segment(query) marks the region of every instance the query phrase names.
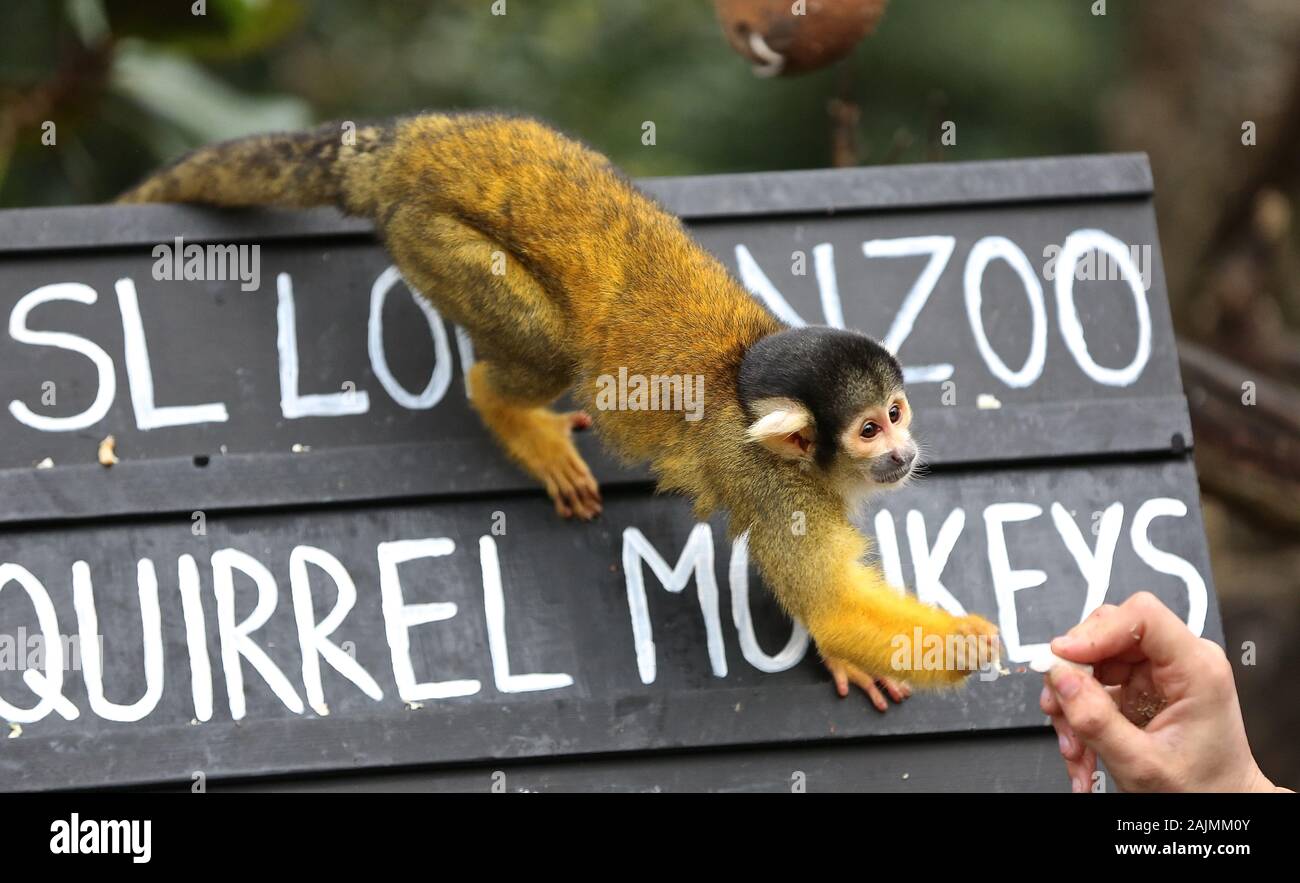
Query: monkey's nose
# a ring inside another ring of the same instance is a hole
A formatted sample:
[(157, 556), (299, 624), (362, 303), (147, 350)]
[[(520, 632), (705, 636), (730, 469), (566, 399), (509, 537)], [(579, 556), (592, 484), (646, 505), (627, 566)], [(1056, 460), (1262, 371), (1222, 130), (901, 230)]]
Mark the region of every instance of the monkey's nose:
[(914, 450), (906, 449), (896, 449), (891, 450), (890, 458), (892, 462), (900, 467), (910, 465), (915, 458), (916, 455)]

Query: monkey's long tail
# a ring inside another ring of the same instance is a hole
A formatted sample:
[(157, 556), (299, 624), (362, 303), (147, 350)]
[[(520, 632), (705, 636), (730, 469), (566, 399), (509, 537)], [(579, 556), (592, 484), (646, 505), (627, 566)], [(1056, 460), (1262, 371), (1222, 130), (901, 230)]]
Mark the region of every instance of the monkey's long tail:
[(312, 130), (251, 136), (198, 148), (150, 176), (115, 200), (120, 203), (159, 203), (183, 202), (225, 207), (278, 206), (293, 208), (333, 204), (353, 214), (364, 214), (366, 208), (348, 197), (347, 173), (361, 161), (372, 156), (391, 140), (388, 127), (366, 127), (349, 133), (340, 125), (326, 124)]

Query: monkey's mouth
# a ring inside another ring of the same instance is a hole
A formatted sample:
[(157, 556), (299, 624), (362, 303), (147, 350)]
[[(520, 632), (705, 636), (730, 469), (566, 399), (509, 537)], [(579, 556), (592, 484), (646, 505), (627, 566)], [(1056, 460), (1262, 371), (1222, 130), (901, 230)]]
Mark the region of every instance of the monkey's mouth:
[(911, 474), (912, 470), (912, 464), (908, 463), (891, 468), (881, 469), (873, 469), (872, 474), (875, 481), (880, 484), (894, 484), (900, 482)]

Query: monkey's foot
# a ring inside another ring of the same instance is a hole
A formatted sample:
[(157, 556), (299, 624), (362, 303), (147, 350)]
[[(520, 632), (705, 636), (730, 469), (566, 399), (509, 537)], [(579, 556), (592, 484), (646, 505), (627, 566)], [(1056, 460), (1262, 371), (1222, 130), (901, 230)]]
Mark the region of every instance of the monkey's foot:
[(822, 661), (833, 677), (838, 695), (842, 698), (849, 696), (849, 684), (852, 683), (865, 692), (875, 708), (884, 713), (889, 707), (885, 699), (885, 693), (896, 703), (900, 703), (911, 695), (911, 689), (906, 683), (885, 677), (877, 677), (867, 673), (852, 663), (836, 657), (827, 657)]
[(602, 499), (597, 482), (572, 441), (572, 430), (588, 428), (592, 422), (590, 415), (582, 411), (559, 413), (543, 408), (531, 408), (521, 414), (518, 431), (501, 439), (510, 454), (531, 474), (540, 480), (555, 504), (556, 513), (566, 518), (575, 516), (583, 520), (589, 520), (602, 512)]

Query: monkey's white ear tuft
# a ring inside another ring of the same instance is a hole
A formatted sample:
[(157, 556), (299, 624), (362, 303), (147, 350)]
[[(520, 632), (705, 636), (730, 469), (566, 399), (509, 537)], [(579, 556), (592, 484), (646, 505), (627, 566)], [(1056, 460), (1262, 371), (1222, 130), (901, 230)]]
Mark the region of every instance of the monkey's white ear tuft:
[(780, 456), (790, 459), (808, 459), (811, 455), (813, 423), (810, 413), (801, 405), (789, 399), (758, 403), (761, 416), (747, 429), (747, 436)]

